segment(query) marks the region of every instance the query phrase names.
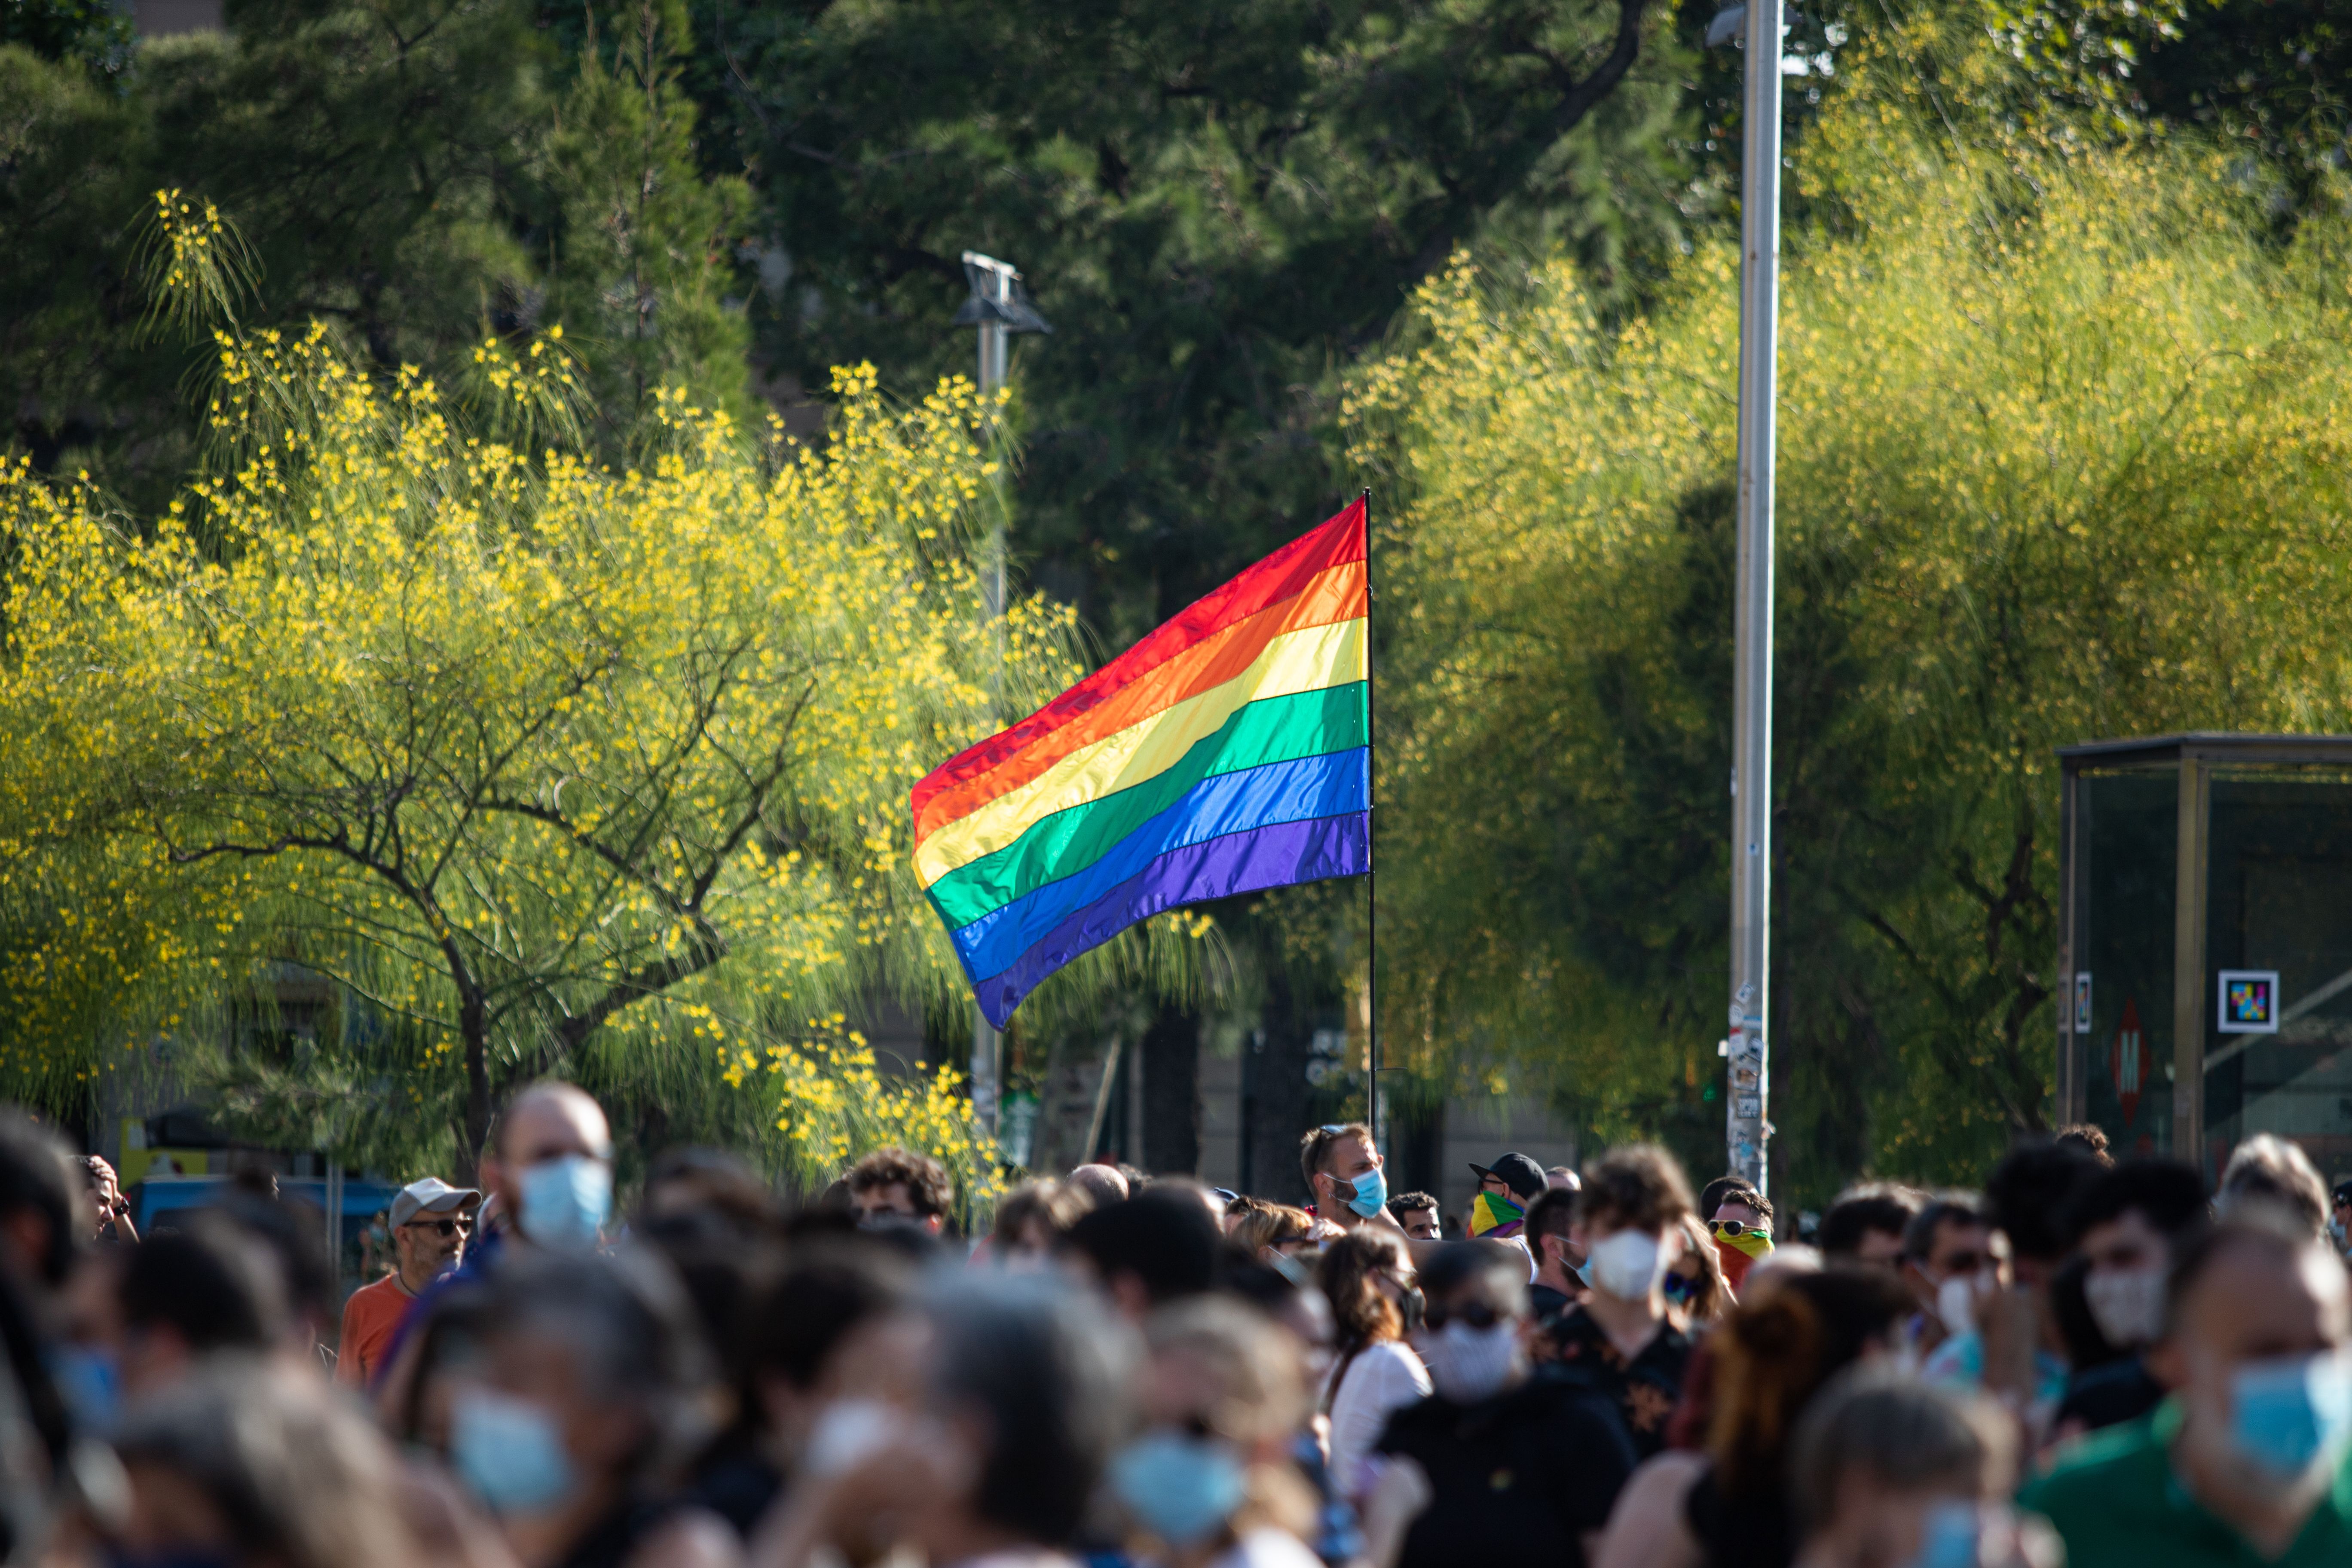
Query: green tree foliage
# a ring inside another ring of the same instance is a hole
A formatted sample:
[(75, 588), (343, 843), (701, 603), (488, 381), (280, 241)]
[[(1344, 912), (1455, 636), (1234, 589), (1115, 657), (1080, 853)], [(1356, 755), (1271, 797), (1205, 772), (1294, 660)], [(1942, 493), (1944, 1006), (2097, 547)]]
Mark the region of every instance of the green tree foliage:
[(235, 216), (255, 256), (250, 320), (292, 325), (327, 320), (384, 373), (413, 364), (456, 382), (486, 329), (511, 334), (565, 322), (614, 454), (657, 385), (690, 382), (709, 405), (749, 416), (745, 320), (728, 296), (741, 185), (695, 171), (692, 106), (671, 81), (681, 28), (645, 7), (635, 26), (573, 57), (553, 46), (525, 0), (302, 0), (230, 6), (228, 31), (147, 41), (120, 89), (96, 82), (82, 65), (0, 47), (0, 94), (11, 106), (0, 149), (0, 376), (16, 393), (14, 446), (45, 468), (84, 468), (147, 510), (161, 507), (192, 461), (189, 376), (210, 351), (142, 333), (146, 299), (136, 281), (131, 237), (156, 189), (198, 191)]
[(1332, 369), (1382, 335), (1411, 287), (1468, 239), (1570, 245), (1596, 278), (1617, 279), (1685, 232), (1681, 163), (1672, 142), (1685, 59), (1666, 9), (1638, 0), (1503, 0), (1228, 5), (1112, 3), (1004, 7), (891, 0), (792, 8), (704, 5), (697, 96), (753, 179), (762, 204), (761, 348), (775, 368), (813, 381), (827, 363), (869, 359), (917, 382), (970, 363), (971, 337), (947, 325), (965, 293), (959, 253), (980, 249), (1024, 267), (1055, 335), (1024, 341), (1016, 359), (1023, 456), (1016, 542), (1043, 583), (1077, 602), (1110, 641), (1122, 642), (1328, 510), (1339, 487), (1327, 443)]
[[(2070, 155), (1957, 152), (1864, 91), (1832, 110), (1812, 134), (1808, 196), (1842, 226), (1791, 237), (1783, 302), (1776, 723), (1775, 1020), (1779, 1178), (1816, 1197), (1861, 1169), (1959, 1178), (2045, 1112), (2053, 934), (2055, 745), (2094, 736), (2185, 729), (2342, 729), (2352, 671), (2327, 624), (2352, 517), (2352, 346), (2338, 229), (2314, 224), (2280, 251), (2222, 158), (2158, 147)], [(1394, 585), (1383, 708), (1384, 996), (1390, 1038), (1415, 1042), (1432, 1068), (1485, 1060), (1565, 1087), (1602, 1131), (1676, 1130), (1695, 1157), (1714, 1158), (1726, 929), (1735, 256), (1719, 244), (1695, 254), (1657, 311), (1609, 331), (1567, 263), (1484, 274), (1465, 261), (1420, 295), (1420, 342), (1370, 370), (1355, 393), (1361, 458), (1389, 466), (1411, 501), (1381, 542)]]

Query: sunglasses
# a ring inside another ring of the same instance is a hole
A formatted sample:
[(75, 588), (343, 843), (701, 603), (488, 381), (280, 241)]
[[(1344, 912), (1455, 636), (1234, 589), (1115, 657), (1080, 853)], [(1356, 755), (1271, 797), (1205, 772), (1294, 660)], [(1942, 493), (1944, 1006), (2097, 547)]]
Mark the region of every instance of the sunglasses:
[(1716, 1221), (1712, 1230), (1718, 1238), (1734, 1239), (1749, 1233), (1763, 1234), (1764, 1227), (1758, 1226), (1750, 1226), (1736, 1220)]
[(442, 1218), (436, 1220), (413, 1220), (405, 1224), (403, 1228), (429, 1230), (445, 1238), (456, 1235), (469, 1234), (473, 1223), (470, 1219)]
[(1507, 1320), (1486, 1302), (1473, 1301), (1450, 1313), (1442, 1307), (1432, 1305), (1425, 1310), (1423, 1321), (1426, 1328), (1433, 1331), (1442, 1330), (1449, 1321), (1458, 1321), (1475, 1330), (1486, 1330)]

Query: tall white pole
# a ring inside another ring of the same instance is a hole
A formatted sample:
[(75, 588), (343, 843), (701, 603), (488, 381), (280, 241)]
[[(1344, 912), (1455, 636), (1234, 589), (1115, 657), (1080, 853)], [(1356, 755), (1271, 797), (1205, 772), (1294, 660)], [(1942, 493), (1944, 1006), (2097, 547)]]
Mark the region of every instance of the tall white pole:
[(1774, 469), (1782, 16), (1780, 0), (1748, 0), (1745, 22), (1745, 86), (1743, 117), (1741, 325), (1738, 392), (1730, 992), (1727, 1110), (1728, 1167), (1763, 1188), (1768, 1181), (1769, 1058), (1765, 1026), (1769, 1010), (1774, 543)]

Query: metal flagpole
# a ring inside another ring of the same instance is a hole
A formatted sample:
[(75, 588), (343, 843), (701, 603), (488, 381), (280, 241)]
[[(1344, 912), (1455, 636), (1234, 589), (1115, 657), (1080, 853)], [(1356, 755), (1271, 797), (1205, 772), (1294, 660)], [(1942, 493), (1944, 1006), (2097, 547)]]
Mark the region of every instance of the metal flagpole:
[(1747, 0), (1743, 118), (1741, 324), (1738, 394), (1731, 921), (1730, 1032), (1722, 1048), (1727, 1059), (1727, 1133), (1729, 1169), (1764, 1188), (1767, 1182), (1769, 1066), (1766, 1026), (1769, 1009), (1776, 342), (1781, 113), (1781, 0)]
[[(955, 324), (977, 327), (977, 378), (992, 447), (999, 433), (990, 400), (1006, 380), (1010, 335), (1014, 332), (1049, 332), (1053, 330), (1029, 304), (1017, 285), (1021, 273), (1008, 263), (977, 252), (966, 251), (961, 258), (971, 296), (955, 316)], [(970, 1068), (974, 1119), (990, 1134), (996, 1132), (1001, 1093), (1002, 1038), (975, 1001)], [(994, 625), (1000, 676), (1003, 656), (1002, 623), (1007, 602), (1007, 551), (1002, 489), (1003, 468), (1000, 461), (995, 483), (997, 506), (992, 523), (982, 579), (984, 614)]]
[(1362, 491), (1366, 548), (1367, 608), (1366, 623), (1368, 810), (1367, 815), (1368, 981), (1367, 1122), (1377, 1148), (1385, 1144), (1380, 1115), (1380, 1076), (1382, 1069), (1379, 1037), (1377, 949), (1377, 860), (1376, 857), (1377, 802), (1371, 787), (1375, 775), (1377, 735), (1375, 690), (1370, 662), (1371, 552), (1369, 520), (1369, 487)]

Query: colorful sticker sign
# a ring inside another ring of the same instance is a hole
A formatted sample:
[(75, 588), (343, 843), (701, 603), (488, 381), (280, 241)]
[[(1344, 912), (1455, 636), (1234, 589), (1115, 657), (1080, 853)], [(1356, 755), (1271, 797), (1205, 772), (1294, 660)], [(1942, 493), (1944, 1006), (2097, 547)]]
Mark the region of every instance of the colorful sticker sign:
[(2117, 1030), (2111, 1044), (2109, 1068), (2121, 1104), (2124, 1122), (2127, 1128), (2135, 1120), (2143, 1085), (2147, 1064), (2143, 1035), (2135, 1000), (2127, 996)]
[(2278, 971), (2223, 970), (2219, 973), (2219, 1031), (2225, 1034), (2276, 1033), (2279, 1027)]
[(2087, 971), (2080, 971), (2075, 975), (2074, 1031), (2078, 1034), (2092, 1033), (2092, 973)]

